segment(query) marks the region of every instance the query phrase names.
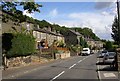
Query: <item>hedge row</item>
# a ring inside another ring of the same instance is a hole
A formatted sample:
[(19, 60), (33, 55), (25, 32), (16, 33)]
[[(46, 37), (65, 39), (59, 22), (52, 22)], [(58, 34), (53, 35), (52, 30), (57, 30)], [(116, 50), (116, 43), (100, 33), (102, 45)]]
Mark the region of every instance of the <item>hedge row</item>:
[(27, 56), (35, 52), (35, 39), (32, 35), (23, 33), (19, 33), (15, 34), (4, 34), (3, 37), (3, 49), (7, 50), (6, 51), (6, 55), (8, 58), (22, 56)]

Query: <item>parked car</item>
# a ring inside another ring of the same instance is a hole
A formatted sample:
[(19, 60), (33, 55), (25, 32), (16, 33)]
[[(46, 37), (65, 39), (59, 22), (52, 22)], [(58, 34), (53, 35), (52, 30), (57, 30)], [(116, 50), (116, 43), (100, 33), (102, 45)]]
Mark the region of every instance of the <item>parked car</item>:
[(83, 48), (82, 53), (82, 55), (90, 55), (90, 49), (88, 48)]
[(108, 52), (109, 54), (109, 59), (115, 59), (115, 57), (116, 53), (114, 52)]
[(99, 53), (99, 58), (103, 58), (105, 55), (109, 55), (107, 50), (103, 50), (103, 51)]
[(103, 58), (103, 63), (107, 63), (108, 64), (109, 62), (110, 66), (113, 65), (113, 67), (115, 63), (115, 59), (116, 53), (114, 52), (108, 52), (108, 54), (105, 54)]
[(107, 52), (108, 53), (104, 53), (103, 60), (104, 64), (105, 62), (105, 61), (109, 59), (109, 53)]

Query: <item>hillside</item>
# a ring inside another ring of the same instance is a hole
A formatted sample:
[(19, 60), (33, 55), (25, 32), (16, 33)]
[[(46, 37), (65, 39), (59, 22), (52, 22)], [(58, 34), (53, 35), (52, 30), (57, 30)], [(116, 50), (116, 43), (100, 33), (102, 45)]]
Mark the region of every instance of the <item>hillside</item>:
[[(33, 19), (32, 17), (24, 16), (24, 15), (20, 17), (19, 17), (15, 14), (14, 16), (12, 13), (12, 19), (10, 16), (10, 20), (11, 18), (13, 22), (14, 21), (17, 19), (21, 20), (20, 21), (19, 23), (27, 21), (32, 22), (35, 26), (33, 27), (37, 27), (38, 24), (40, 28), (51, 27), (52, 27), (52, 31), (57, 30), (55, 31), (59, 31), (62, 35), (67, 35), (67, 31), (70, 29), (74, 30), (78, 32), (84, 36), (84, 37), (88, 37), (95, 40), (99, 40), (101, 39), (94, 34), (96, 33), (92, 33), (94, 32), (90, 29), (85, 27), (86, 28), (76, 27), (70, 27), (72, 28), (69, 27), (61, 26), (57, 24), (52, 24), (45, 20), (39, 21), (41, 20)], [(6, 19), (6, 15), (5, 17), (4, 15), (2, 19)], [(7, 15), (7, 20), (9, 17)]]

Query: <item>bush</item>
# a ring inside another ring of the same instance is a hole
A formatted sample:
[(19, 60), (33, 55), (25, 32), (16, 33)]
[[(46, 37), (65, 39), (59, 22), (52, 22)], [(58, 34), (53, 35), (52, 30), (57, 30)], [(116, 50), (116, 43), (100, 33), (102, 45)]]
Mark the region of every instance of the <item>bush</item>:
[(13, 39), (13, 34), (11, 33), (5, 33), (3, 34), (2, 35), (2, 49), (6, 51), (7, 52), (12, 48), (12, 44), (11, 40)]
[(29, 55), (35, 52), (35, 39), (32, 35), (28, 34), (20, 33), (16, 33), (18, 34), (15, 34), (12, 40), (12, 49), (11, 47), (10, 52), (9, 50), (7, 56), (8, 58), (12, 57), (25, 56)]

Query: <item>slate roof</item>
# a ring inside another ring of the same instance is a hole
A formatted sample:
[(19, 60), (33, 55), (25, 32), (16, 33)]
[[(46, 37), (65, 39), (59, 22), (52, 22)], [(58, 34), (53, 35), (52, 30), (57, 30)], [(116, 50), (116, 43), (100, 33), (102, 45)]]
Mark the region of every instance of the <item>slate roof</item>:
[(80, 33), (73, 30), (70, 30), (71, 32), (79, 36), (82, 36), (82, 34), (80, 34)]
[(63, 35), (52, 32), (44, 29), (35, 29), (33, 30), (37, 31), (45, 33), (50, 34), (57, 36), (59, 36), (63, 37)]

